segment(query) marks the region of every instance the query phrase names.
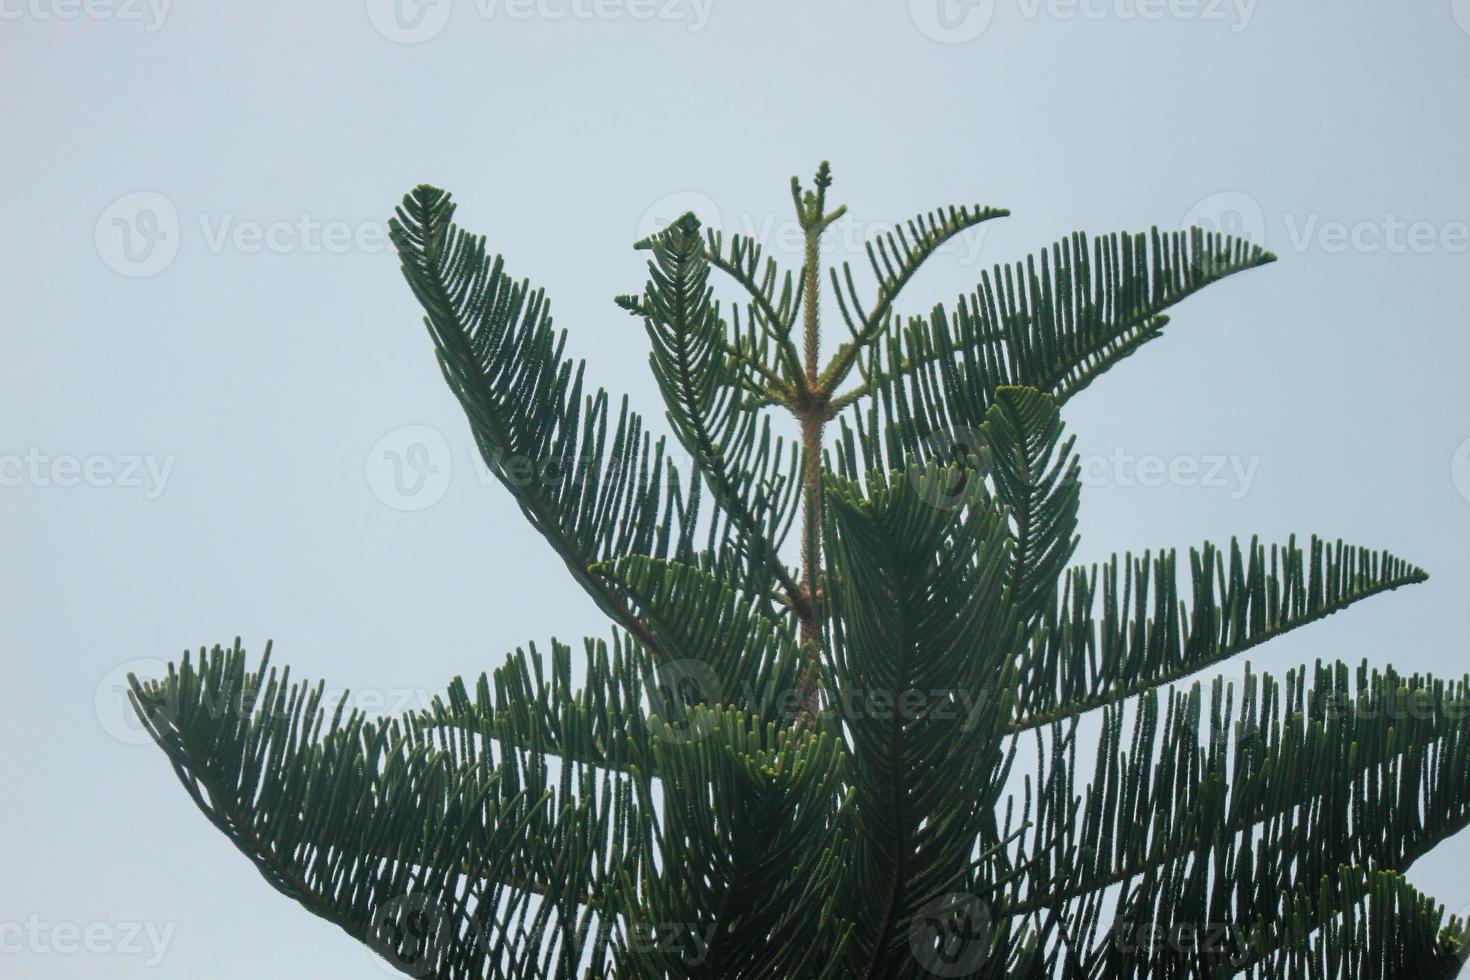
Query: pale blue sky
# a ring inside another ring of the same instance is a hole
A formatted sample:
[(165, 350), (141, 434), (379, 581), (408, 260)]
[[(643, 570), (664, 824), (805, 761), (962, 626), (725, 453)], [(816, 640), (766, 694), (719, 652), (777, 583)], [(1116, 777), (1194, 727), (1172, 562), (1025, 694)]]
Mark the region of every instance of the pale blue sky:
[[(1465, 93), (1470, 82), (1470, 0), (1406, 4), (1012, 0), (978, 3), (745, 0), (451, 0), (394, 11), (391, 0), (234, 4), (0, 0), (0, 535), (8, 559), (0, 573), (0, 740), (0, 918), (1, 976), (178, 980), (382, 975), (357, 943), (278, 896), (186, 800), (160, 754), (127, 726), (112, 688), (124, 666), (241, 635), (253, 650), (274, 637), (281, 663), (397, 706), (495, 665), (517, 644), (607, 631), (503, 491), (480, 481), (463, 417), (443, 384), (381, 228), (402, 193), (423, 180), (454, 190), (462, 219), (546, 290), (592, 376), (659, 416), (641, 329), (609, 301), (643, 281), (632, 243), (660, 213), (693, 204), (779, 247), (789, 218), (788, 178), (830, 158), (854, 226), (834, 257), (866, 233), (935, 205), (979, 201), (1016, 212), (942, 257), (911, 288), (918, 309), (973, 285), (982, 266), (1023, 255), (1065, 234), (1218, 220), (1261, 236), (1283, 261), (1216, 287), (1182, 306), (1167, 336), (1068, 405), (1067, 418), (1094, 475), (1083, 499), (1083, 559), (1125, 550), (1311, 531), (1397, 552), (1431, 571), (1431, 583), (1378, 599), (1258, 652), (1254, 664), (1276, 671), (1323, 656), (1459, 675), (1470, 668), (1470, 428)], [(1470, 905), (1470, 835), (1425, 858), (1410, 876), (1455, 909)], [(422, 483), (394, 484), (392, 453), (400, 453)]]

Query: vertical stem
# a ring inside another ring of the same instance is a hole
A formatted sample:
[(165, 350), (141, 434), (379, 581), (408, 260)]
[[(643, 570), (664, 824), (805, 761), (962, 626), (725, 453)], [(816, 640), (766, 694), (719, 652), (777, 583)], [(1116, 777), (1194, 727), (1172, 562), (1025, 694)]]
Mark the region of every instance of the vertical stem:
[(806, 614), (802, 616), (800, 634), (805, 661), (801, 681), (802, 723), (812, 725), (819, 709), (819, 677), (821, 648), (821, 632), (818, 624), (820, 601), (822, 470), (821, 454), (828, 396), (819, 387), (819, 240), (825, 225), (819, 197), (807, 222), (804, 268), (804, 315), (805, 369), (810, 397), (798, 412), (804, 456), (803, 487), (802, 585), (805, 595)]
[(820, 339), (819, 306), (820, 271), (819, 266), (819, 247), (822, 225), (818, 224), (806, 230), (803, 274), (805, 278), (804, 289), (804, 339), (805, 369), (809, 385), (815, 392), (819, 374), (819, 343)]

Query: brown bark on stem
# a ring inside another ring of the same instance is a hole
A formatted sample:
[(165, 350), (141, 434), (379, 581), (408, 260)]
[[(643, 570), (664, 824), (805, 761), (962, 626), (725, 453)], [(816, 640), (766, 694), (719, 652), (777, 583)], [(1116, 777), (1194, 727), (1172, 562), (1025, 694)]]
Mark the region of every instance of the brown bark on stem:
[(822, 442), (827, 413), (828, 394), (819, 385), (820, 324), (818, 303), (820, 282), (819, 241), (825, 225), (820, 198), (806, 224), (806, 243), (804, 269), (804, 349), (808, 396), (798, 408), (804, 459), (803, 475), (802, 580), (806, 612), (801, 618), (800, 635), (805, 662), (800, 682), (802, 704), (800, 724), (812, 726), (820, 708), (818, 683), (821, 651), (821, 632), (818, 619), (821, 607), (820, 571), (821, 565)]

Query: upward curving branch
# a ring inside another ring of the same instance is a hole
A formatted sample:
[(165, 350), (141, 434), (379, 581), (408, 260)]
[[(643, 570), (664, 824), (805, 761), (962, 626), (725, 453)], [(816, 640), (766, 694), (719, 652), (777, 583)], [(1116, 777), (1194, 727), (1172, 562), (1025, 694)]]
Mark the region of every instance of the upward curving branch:
[(1025, 657), (1019, 700), (1023, 712), (1012, 725), (1016, 732), (1065, 720), (1185, 678), (1241, 654), (1269, 640), (1335, 614), (1369, 597), (1428, 580), (1427, 572), (1393, 555), (1313, 537), (1305, 549), (1292, 537), (1283, 545), (1266, 545), (1253, 538), (1247, 549), (1232, 540), (1227, 553), (1207, 542), (1189, 554), (1188, 606), (1178, 579), (1178, 557), (1173, 550), (1153, 556), (1115, 558), (1103, 568), (1102, 589), (1097, 588), (1097, 569), (1070, 571), (1060, 598)]
[(584, 364), (564, 358), (565, 333), (554, 331), (544, 294), (508, 277), (499, 258), (488, 255), (484, 240), (453, 225), (454, 206), (447, 192), (423, 185), (406, 195), (389, 227), (405, 278), (422, 305), (443, 375), (464, 409), (486, 467), (514, 496), (522, 511), (564, 561), (574, 578), (615, 622), (647, 644), (653, 638), (622, 595), (589, 569), (596, 562), (631, 553), (699, 562), (695, 534), (703, 525), (711, 549), (718, 553), (740, 545), (740, 531), (720, 516), (700, 521), (701, 482), (695, 473), (683, 484), (666, 456), (663, 440), (653, 441), (625, 398), (614, 421), (604, 391), (584, 396)]
[(752, 565), (765, 568), (791, 597), (799, 594), (799, 586), (783, 565), (778, 550), (794, 511), (792, 506), (798, 491), (796, 453), (787, 454), (782, 439), (772, 437), (769, 421), (741, 404), (743, 363), (728, 351), (728, 331), (708, 284), (710, 265), (702, 244), (698, 219), (688, 213), (652, 240), (648, 282), (640, 307), (652, 346), (650, 365), (668, 409), (668, 419), (678, 439), (703, 474)]
[(904, 225), (866, 245), (869, 264), (879, 285), (872, 310), (864, 311), (848, 265), (844, 262), (841, 282), (834, 268), (830, 273), (839, 307), (854, 339), (840, 347), (822, 375), (822, 386), (830, 392), (843, 382), (861, 351), (879, 337), (888, 326), (894, 304), (905, 287), (926, 261), (949, 241), (966, 230), (993, 219), (1009, 216), (1010, 210), (973, 205), (948, 208), (917, 216)]

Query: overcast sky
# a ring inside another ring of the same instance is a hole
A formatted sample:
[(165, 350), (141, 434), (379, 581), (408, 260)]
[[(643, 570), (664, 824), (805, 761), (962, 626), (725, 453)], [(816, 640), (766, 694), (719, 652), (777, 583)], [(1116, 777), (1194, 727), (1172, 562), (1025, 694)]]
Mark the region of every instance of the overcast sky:
[[(911, 310), (971, 287), (984, 266), (1022, 256), (1068, 233), (1216, 222), (1263, 240), (1283, 261), (1215, 287), (1182, 305), (1166, 335), (1066, 407), (1088, 467), (1080, 556), (1297, 531), (1391, 549), (1431, 571), (1430, 583), (1380, 598), (1256, 652), (1254, 665), (1277, 672), (1320, 657), (1458, 675), (1470, 668), (1470, 398), (1465, 389), (1470, 241), (1464, 96), (1470, 84), (1470, 0), (1402, 4), (1128, 0), (901, 0), (885, 3), (760, 0), (467, 0), (220, 4), (134, 0), (0, 0), (0, 543), (0, 739), (0, 977), (180, 980), (381, 976), (364, 949), (275, 893), (187, 801), (160, 753), (127, 721), (117, 687), (128, 668), (153, 675), (187, 646), (274, 638), (280, 663), (395, 707), (412, 706), (459, 674), (476, 675), (525, 642), (608, 634), (601, 619), (499, 487), (487, 484), (382, 232), (401, 194), (424, 180), (455, 191), (462, 220), (546, 290), (593, 378), (660, 418), (640, 327), (610, 303), (644, 278), (630, 242), (685, 207), (784, 251), (790, 242), (788, 178), (833, 161), (832, 201), (851, 207), (830, 254), (842, 259), (868, 234), (934, 205), (979, 201), (1015, 212), (951, 247), (910, 287)], [(1410, 875), (1454, 910), (1470, 905), (1470, 836), (1444, 846)]]

